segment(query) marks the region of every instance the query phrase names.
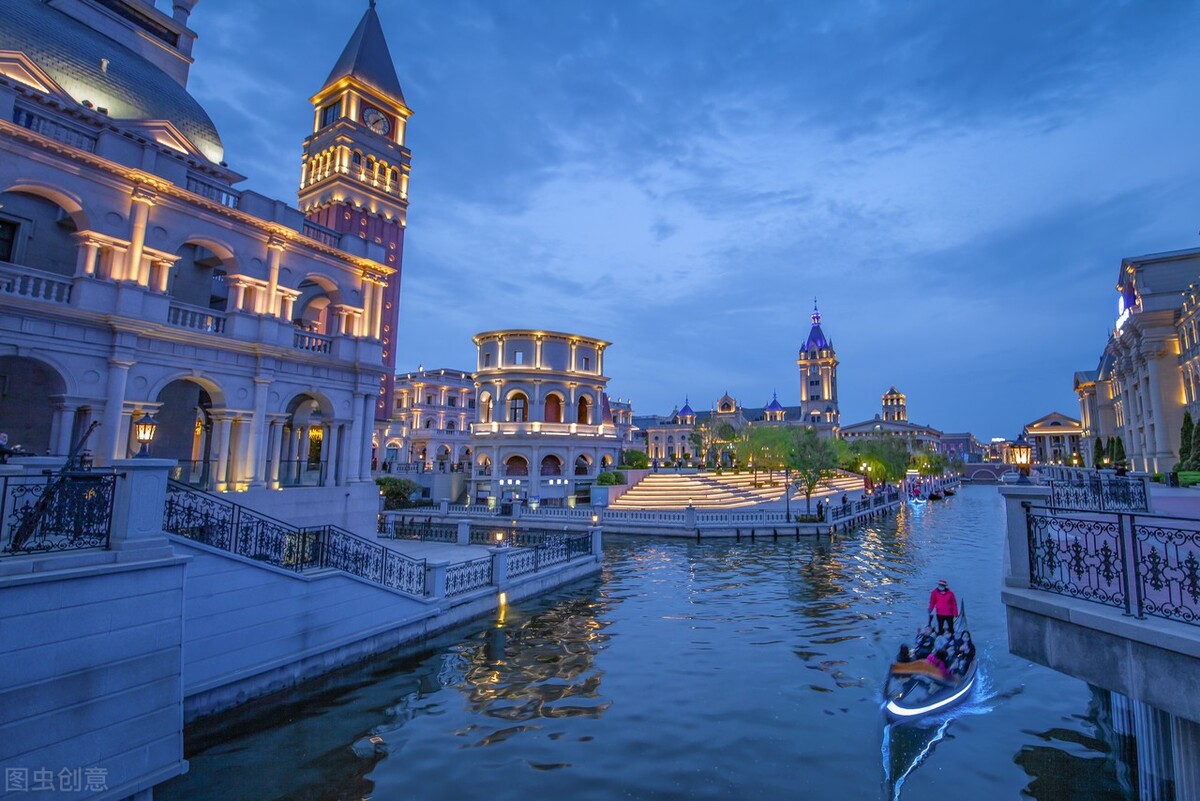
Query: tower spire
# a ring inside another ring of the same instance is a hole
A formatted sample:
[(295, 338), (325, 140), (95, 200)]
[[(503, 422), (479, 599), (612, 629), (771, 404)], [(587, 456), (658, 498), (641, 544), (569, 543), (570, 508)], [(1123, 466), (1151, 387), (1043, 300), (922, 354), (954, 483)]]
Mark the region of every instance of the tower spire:
[(813, 325), (819, 325), (821, 321), (821, 315), (818, 309), (817, 299), (814, 295), (814, 304), (812, 313), (811, 318)]

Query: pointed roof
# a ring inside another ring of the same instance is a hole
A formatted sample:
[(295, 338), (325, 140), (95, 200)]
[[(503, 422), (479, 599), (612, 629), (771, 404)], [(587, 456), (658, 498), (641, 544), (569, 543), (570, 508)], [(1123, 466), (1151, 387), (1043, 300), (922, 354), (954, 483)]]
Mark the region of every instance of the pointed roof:
[(370, 0), (369, 6), (325, 82), (326, 87), (347, 76), (351, 76), (379, 90), (392, 99), (406, 105), (403, 94), (375, 6), (375, 0)]
[(814, 349), (819, 350), (830, 348), (831, 344), (824, 334), (820, 326), (821, 320), (821, 315), (817, 307), (817, 301), (814, 297), (814, 308), (811, 316), (812, 324), (809, 335), (802, 349), (807, 352)]
[(690, 406), (689, 399), (685, 396), (685, 403), (682, 409), (679, 410), (678, 415), (681, 416), (694, 416), (695, 413)]
[(773, 397), (771, 403), (766, 407), (764, 411), (771, 412), (779, 412), (784, 410), (782, 406), (777, 399), (777, 393), (773, 391)]

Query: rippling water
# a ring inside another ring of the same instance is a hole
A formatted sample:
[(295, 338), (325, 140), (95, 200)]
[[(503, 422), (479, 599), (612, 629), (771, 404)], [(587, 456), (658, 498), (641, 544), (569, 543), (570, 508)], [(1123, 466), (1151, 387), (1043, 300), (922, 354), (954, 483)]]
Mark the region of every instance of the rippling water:
[[(158, 799), (420, 799), (806, 799), (943, 798), (1124, 799), (1088, 685), (1009, 655), (1001, 592), (1003, 509), (994, 487), (969, 487), (953, 498), (921, 507), (832, 540), (672, 541), (610, 535), (603, 577), (509, 609), (503, 620), (480, 621), (415, 649), (407, 649), (196, 725), (187, 731), (191, 772), (155, 793)], [(981, 654), (982, 678), (968, 704), (924, 726), (885, 727), (880, 712), (880, 685), (898, 643), (923, 622), (929, 590), (944, 576), (965, 603)]]

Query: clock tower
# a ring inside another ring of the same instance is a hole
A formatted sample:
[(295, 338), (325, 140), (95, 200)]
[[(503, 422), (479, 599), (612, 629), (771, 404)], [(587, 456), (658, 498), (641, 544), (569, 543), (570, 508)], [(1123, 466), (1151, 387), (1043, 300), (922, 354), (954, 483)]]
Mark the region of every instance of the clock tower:
[(304, 141), (302, 173), (298, 195), (299, 206), (313, 226), (307, 232), (319, 240), (326, 234), (332, 244), (336, 236), (350, 234), (366, 241), (368, 258), (396, 271), (389, 275), (363, 270), (363, 305), (375, 304), (383, 353), (383, 373), (375, 418), (385, 421), (390, 416), (395, 370), (397, 321), (411, 154), (405, 144), (406, 124), (412, 112), (407, 106), (373, 0), (368, 8), (321, 89), (310, 99), (314, 107), (314, 132)]

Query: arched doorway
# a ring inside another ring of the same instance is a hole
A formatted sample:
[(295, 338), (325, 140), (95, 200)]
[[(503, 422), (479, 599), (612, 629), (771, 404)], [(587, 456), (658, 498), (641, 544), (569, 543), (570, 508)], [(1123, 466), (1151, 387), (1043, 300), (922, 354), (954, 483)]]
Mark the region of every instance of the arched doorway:
[(547, 455), (541, 460), (540, 471), (540, 475), (545, 476), (562, 476), (562, 462), (557, 456), (551, 455)]
[(591, 461), (586, 455), (581, 455), (576, 458), (574, 466), (574, 474), (577, 476), (585, 476), (590, 474), (591, 470)]
[(523, 392), (517, 391), (512, 393), (508, 397), (508, 422), (528, 422), (528, 398)]
[(0, 432), (8, 435), (7, 448), (20, 450), (29, 455), (65, 455), (74, 442), (64, 448), (63, 441), (71, 440), (74, 427), (64, 417), (57, 421), (59, 428), (66, 424), (70, 431), (56, 432), (55, 408), (65, 393), (65, 382), (58, 372), (42, 362), (30, 358), (15, 356), (0, 356)]
[(286, 408), (288, 415), (282, 429), (283, 439), (278, 477), (280, 486), (324, 486), (333, 481), (330, 475), (331, 465), (335, 463), (331, 452), (337, 444), (329, 441), (333, 435), (329, 418), (324, 412), (321, 400), (309, 394), (301, 394), (293, 398)]
[[(213, 404), (211, 393), (201, 384), (189, 379), (176, 379), (164, 386), (155, 397), (157, 408), (152, 412), (158, 424), (150, 452), (156, 458), (175, 459), (178, 463), (173, 474), (174, 479), (207, 489), (227, 480), (228, 463), (221, 464), (221, 446), (227, 439), (230, 427), (226, 420), (218, 430), (211, 412)], [(131, 442), (127, 447), (132, 454), (135, 445)]]
[(529, 476), (529, 463), (523, 456), (510, 456), (505, 462), (505, 476)]
[(590, 424), (591, 418), (591, 399), (587, 396), (581, 396), (577, 405), (577, 423), (582, 424)]
[(216, 314), (212, 317), (191, 317), (176, 315), (175, 323), (184, 327), (201, 329), (219, 333), (223, 328), (223, 313), (228, 310), (230, 289), (226, 278), (231, 271), (236, 272), (236, 263), (230, 250), (215, 243), (188, 242), (176, 251), (179, 258), (171, 270), (167, 293), (179, 303), (198, 311), (206, 310)]
[[(83, 215), (73, 215), (56, 202), (38, 194), (22, 191), (0, 192), (0, 261), (25, 265), (37, 270), (62, 276), (74, 276), (79, 251), (78, 242), (71, 236), (78, 231), (77, 220)], [(36, 232), (36, 247), (30, 240)]]

